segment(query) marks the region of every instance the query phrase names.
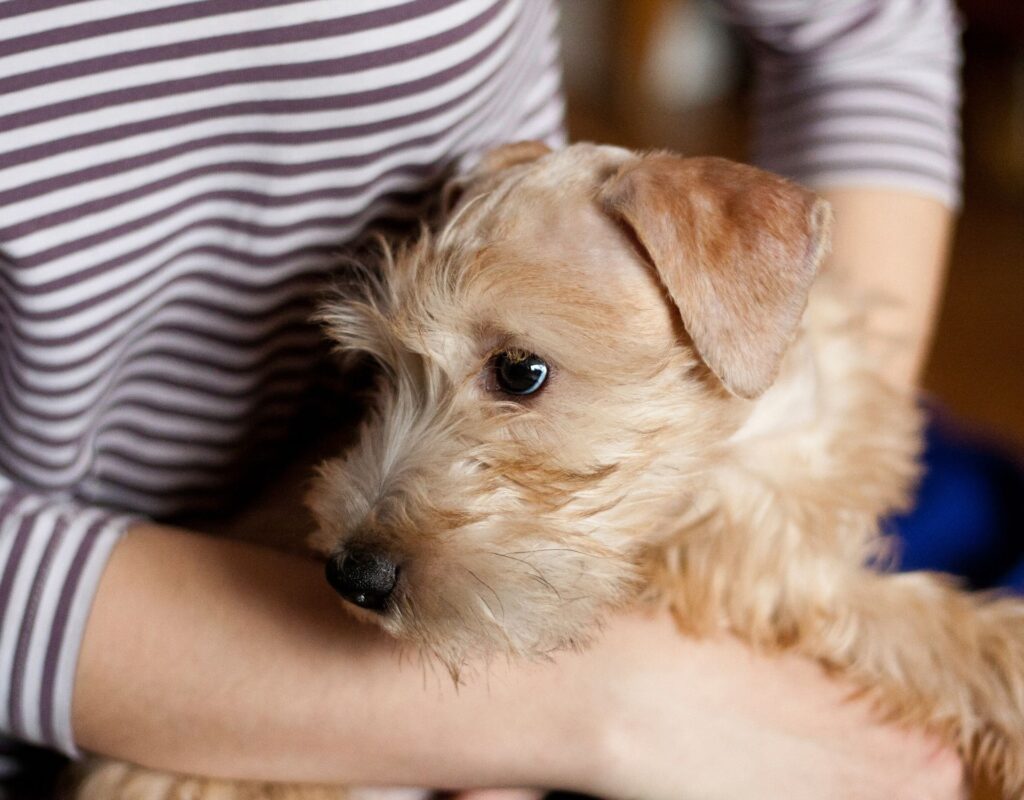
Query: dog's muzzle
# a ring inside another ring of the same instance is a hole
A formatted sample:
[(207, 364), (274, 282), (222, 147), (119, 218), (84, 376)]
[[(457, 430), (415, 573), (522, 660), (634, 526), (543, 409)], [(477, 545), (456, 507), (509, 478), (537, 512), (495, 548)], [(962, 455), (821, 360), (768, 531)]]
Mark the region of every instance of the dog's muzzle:
[(377, 612), (383, 612), (397, 582), (399, 568), (392, 558), (382, 552), (368, 548), (354, 547), (336, 554), (328, 559), (325, 571), (328, 582), (344, 599), (361, 608)]

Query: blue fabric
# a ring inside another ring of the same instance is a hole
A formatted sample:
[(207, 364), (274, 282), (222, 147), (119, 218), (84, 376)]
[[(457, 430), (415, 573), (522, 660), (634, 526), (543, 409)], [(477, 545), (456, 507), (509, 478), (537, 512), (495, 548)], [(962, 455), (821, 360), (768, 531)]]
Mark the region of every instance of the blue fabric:
[(910, 513), (892, 520), (891, 527), (902, 542), (901, 568), (908, 570), (928, 569), (949, 572), (963, 577), (970, 587), (980, 589), (1002, 587), (1024, 594), (1024, 459), (1005, 448), (968, 433), (938, 412), (932, 411), (927, 429), (924, 476), (918, 490), (916, 505)]

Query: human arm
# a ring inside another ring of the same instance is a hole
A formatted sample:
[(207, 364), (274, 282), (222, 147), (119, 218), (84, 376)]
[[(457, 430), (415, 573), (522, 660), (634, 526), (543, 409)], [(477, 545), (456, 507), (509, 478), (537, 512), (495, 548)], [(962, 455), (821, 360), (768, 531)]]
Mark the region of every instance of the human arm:
[(831, 204), (836, 218), (830, 266), (843, 274), (867, 296), (876, 300), (870, 305), (871, 327), (892, 345), (880, 361), (886, 377), (898, 387), (912, 389), (918, 384), (926, 361), (939, 308), (948, 251), (954, 223), (954, 213), (937, 199), (895, 189), (856, 187), (837, 187), (823, 190), (822, 194)]
[(957, 763), (923, 738), (870, 723), (865, 707), (844, 700), (846, 690), (801, 660), (758, 657), (729, 641), (698, 643), (678, 635), (668, 615), (617, 618), (592, 648), (539, 663), (497, 662), (468, 671), (457, 691), (445, 672), (422, 664), (372, 628), (353, 623), (326, 586), (318, 566), (299, 558), (240, 543), (202, 537), (154, 526), (139, 526), (127, 535), (113, 554), (95, 601), (79, 663), (74, 710), (76, 736), (82, 748), (160, 768), (232, 777), (366, 784), (457, 786), (556, 786), (611, 797), (644, 796), (653, 800), (686, 797), (838, 798), (954, 798)]
[(0, 735), (73, 753), (74, 747), (69, 710), (79, 644), (92, 596), (108, 555), (133, 518), (128, 515), (82, 505), (25, 486), (0, 473)]
[(370, 626), (354, 623), (324, 579), (321, 566), (305, 559), (240, 542), (195, 535), (159, 526), (141, 525), (130, 532), (114, 552), (97, 595), (81, 652), (73, 711), (78, 744), (86, 749), (154, 767), (214, 776), (352, 784), (491, 785), (504, 778), (520, 783), (557, 782), (562, 776), (547, 765), (545, 733), (575, 743), (583, 750), (597, 749), (553, 698), (551, 688), (526, 669), (537, 685), (510, 701), (506, 671), (495, 669), (488, 683), (469, 683), (456, 691), (448, 674), (437, 665), (425, 665)]
[(819, 3), (806, 0), (776, 4), (759, 0), (722, 0), (728, 16), (750, 42), (756, 70), (754, 157), (759, 164), (817, 189), (832, 203), (836, 220), (831, 266), (845, 274), (856, 288), (871, 297), (874, 328), (894, 343), (883, 364), (884, 373), (899, 386), (914, 387), (920, 375), (934, 326), (954, 214), (960, 198), (959, 83), (959, 22), (951, 0), (892, 0), (868, 4)]

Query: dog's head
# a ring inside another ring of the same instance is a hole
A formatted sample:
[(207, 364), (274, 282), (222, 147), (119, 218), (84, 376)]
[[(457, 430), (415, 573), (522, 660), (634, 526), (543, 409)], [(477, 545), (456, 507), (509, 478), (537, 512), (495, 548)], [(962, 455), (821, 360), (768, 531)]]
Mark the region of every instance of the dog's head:
[(378, 399), (354, 449), (323, 466), (309, 500), (320, 524), (314, 545), (328, 557), (328, 577), (343, 596), (394, 635), (425, 646), (454, 667), (470, 654), (500, 651), (535, 654), (583, 641), (604, 612), (636, 596), (644, 553), (673, 530), (722, 445), (750, 410), (748, 401), (768, 388), (795, 332), (828, 237), (828, 208), (807, 191), (757, 169), (716, 159), (685, 159), (665, 154), (637, 155), (617, 148), (577, 145), (556, 153), (528, 142), (497, 149), (447, 194), (452, 207), (443, 229), (386, 259), (379, 273), (352, 282), (323, 312), (328, 329), (341, 348), (368, 353), (382, 368)]

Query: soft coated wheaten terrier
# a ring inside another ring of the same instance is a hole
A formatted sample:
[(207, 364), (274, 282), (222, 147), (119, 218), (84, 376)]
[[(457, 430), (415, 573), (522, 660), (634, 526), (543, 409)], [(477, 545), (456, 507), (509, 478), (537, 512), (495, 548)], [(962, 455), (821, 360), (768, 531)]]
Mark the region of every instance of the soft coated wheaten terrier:
[[(353, 448), (321, 467), (309, 501), (319, 525), (312, 546), (327, 558), (327, 578), (361, 616), (431, 653), (455, 671), (467, 660), (497, 652), (531, 656), (586, 642), (607, 612), (644, 601), (671, 605), (684, 632), (697, 635), (726, 630), (762, 648), (794, 650), (821, 662), (872, 692), (892, 718), (930, 727), (958, 744), (971, 769), (1016, 799), (1024, 793), (1024, 602), (971, 597), (935, 575), (885, 573), (878, 520), (904, 504), (916, 470), (920, 423), (912, 398), (882, 381), (860, 311), (833, 274), (818, 275), (831, 224), (829, 208), (808, 191), (757, 169), (717, 159), (648, 154), (582, 144), (554, 153), (537, 143), (500, 147), (446, 192), (450, 211), (442, 226), (344, 285), (322, 316), (341, 349), (370, 355), (381, 367), (378, 398)], [(130, 797), (163, 798), (180, 781), (109, 763), (82, 783), (79, 798), (125, 797), (131, 780), (153, 786)], [(238, 794), (196, 781), (194, 797), (335, 798), (344, 790), (241, 786)]]

